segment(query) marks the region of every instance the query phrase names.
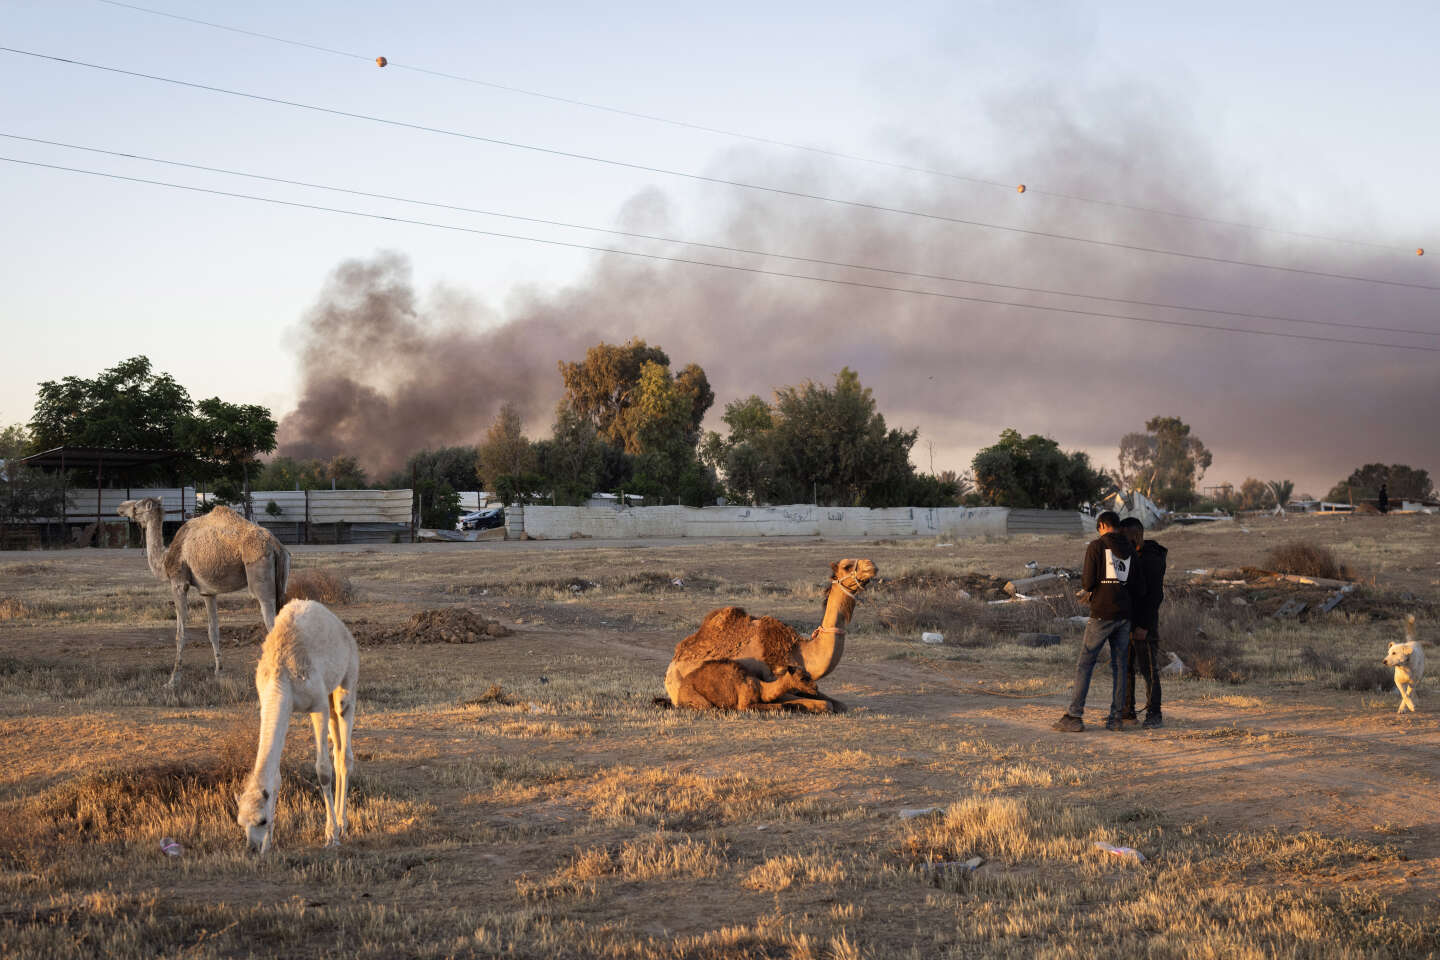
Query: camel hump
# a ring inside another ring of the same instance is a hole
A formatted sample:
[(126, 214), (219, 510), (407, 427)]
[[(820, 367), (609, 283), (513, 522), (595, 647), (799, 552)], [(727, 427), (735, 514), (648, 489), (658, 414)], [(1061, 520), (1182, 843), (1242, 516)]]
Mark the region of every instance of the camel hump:
[(674, 660), (730, 659), (737, 655), (745, 646), (749, 638), (751, 619), (743, 608), (731, 606), (714, 610), (705, 617), (699, 629), (681, 641), (675, 649)]
[(798, 632), (787, 624), (774, 617), (766, 615), (755, 621), (752, 633), (754, 638), (758, 642), (763, 660), (773, 669), (791, 662), (797, 645), (802, 639)]
[(171, 551), (175, 551), (185, 537), (190, 540), (191, 567), (196, 566), (195, 560), (225, 562), (238, 558), (241, 563), (248, 565), (262, 561), (280, 546), (273, 534), (225, 506), (219, 504), (210, 511), (183, 524), (171, 544)]

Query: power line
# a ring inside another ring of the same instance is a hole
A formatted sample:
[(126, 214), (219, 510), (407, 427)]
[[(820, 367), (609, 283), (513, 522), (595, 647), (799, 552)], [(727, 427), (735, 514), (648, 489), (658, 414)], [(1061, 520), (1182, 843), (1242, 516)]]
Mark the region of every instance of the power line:
[(0, 51), (127, 76), (326, 114), (540, 153), (646, 172), (873, 211), (914, 217), (1047, 239), (1090, 244), (1098, 246), (1206, 262), (1388, 286), (1440, 291), (1440, 285), (1436, 285), (1343, 274), (1183, 252), (1161, 248), (1028, 229), (775, 187), (681, 171), (550, 148), (277, 98), (7, 47), (0, 46)]
[[(397, 62), (387, 58), (386, 66), (422, 74), (627, 117), (665, 124), (685, 129), (913, 173), (1015, 191), (1017, 184), (813, 146), (681, 120), (529, 89), (507, 84)], [(1187, 213), (1120, 201), (1096, 198), (1039, 188), (1027, 184), (1021, 192), (1198, 222), (1306, 239), (1354, 245), (1394, 251), (1411, 249), (1395, 245), (1284, 229)], [(372, 56), (336, 49), (114, 0), (97, 0), (108, 5), (252, 37), (364, 61), (374, 61)]]
[(1016, 302), (854, 280), (800, 274), (757, 267), (723, 263), (501, 232), (240, 193), (0, 156), (2, 162), (162, 187), (209, 195), (260, 202), (287, 207), (445, 230), (501, 239), (516, 240), (572, 249), (780, 278), (803, 280), (857, 289), (865, 289), (1076, 316), (1123, 320), (1164, 326), (1198, 329), (1355, 346), (1440, 353), (1440, 348), (1337, 338), (1245, 328)]
[(1196, 312), (1245, 319), (1306, 324), (1387, 333), (1440, 337), (1440, 331), (1435, 331), (1225, 310), (1189, 305), (1089, 294), (1046, 288), (979, 280), (951, 275), (936, 274), (706, 242), (595, 226), (367, 191), (240, 171), (212, 166), (25, 136), (0, 131), (0, 137), (20, 141), (274, 183), (507, 219), (558, 227), (610, 234), (616, 236), (690, 246), (746, 255), (789, 260), (810, 264), (876, 272), (916, 279), (941, 281), (1039, 294), (1076, 298), (1137, 306)]

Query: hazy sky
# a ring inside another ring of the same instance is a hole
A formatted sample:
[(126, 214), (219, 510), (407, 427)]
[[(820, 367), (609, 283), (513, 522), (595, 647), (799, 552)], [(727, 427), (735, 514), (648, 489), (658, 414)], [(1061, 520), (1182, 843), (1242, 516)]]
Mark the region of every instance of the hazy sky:
[[(7, 47), (578, 153), (1034, 230), (1440, 287), (1433, 45), (1440, 23), (1434, 4), (1058, 3), (616, 5), (332, 2), (230, 4), (157, 0), (141, 5), (391, 61), (391, 68), (85, 0), (0, 0)], [(0, 422), (28, 420), (36, 381), (97, 371), (140, 353), (200, 396), (266, 404), (281, 418), (339, 369), (371, 392), (414, 442), (471, 442), (509, 389), (543, 430), (560, 385), (553, 364), (593, 341), (641, 335), (710, 372), (718, 403), (854, 366), (893, 424), (920, 429), (915, 463), (960, 469), (1005, 426), (1045, 434), (1112, 464), (1119, 436), (1157, 413), (1183, 416), (1217, 454), (1210, 480), (1288, 477), (1317, 494), (1362, 461), (1402, 461), (1440, 472), (1440, 443), (1426, 426), (1440, 406), (1439, 354), (1154, 326), (627, 260), (561, 248), (282, 207), (0, 163), (7, 375), (0, 382)], [(1029, 296), (1033, 303), (1438, 348), (1440, 292), (1178, 259), (839, 207), (325, 115), (0, 52), (0, 132), (457, 205), (970, 279), (1438, 334), (1385, 333)], [(986, 297), (1022, 294), (710, 252), (246, 180), (0, 138), (2, 156), (472, 227)], [(1030, 187), (1029, 193), (818, 156), (398, 69), (405, 64), (745, 133)], [(375, 340), (339, 288), (383, 274), (403, 322)], [(1045, 190), (1379, 244), (1363, 246), (1230, 228), (1055, 198)], [(467, 413), (441, 415), (448, 397)]]

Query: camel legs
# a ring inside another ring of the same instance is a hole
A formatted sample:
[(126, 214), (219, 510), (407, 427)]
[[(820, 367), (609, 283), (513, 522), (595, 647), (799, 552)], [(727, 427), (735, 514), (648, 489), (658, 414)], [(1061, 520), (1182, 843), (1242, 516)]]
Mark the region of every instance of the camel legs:
[(183, 583), (172, 583), (172, 593), (177, 617), (176, 640), (176, 660), (167, 684), (172, 688), (176, 686), (181, 664), (181, 656), (186, 640), (186, 624), (188, 612), (188, 585)]
[(327, 845), (338, 844), (335, 793), (335, 771), (330, 746), (327, 742), (327, 723), (331, 718), (325, 713), (314, 712), (310, 714), (316, 742), (316, 752), (315, 767), (320, 789), (326, 808), (326, 821), (325, 836)]
[(216, 595), (202, 595), (208, 616), (208, 633), (214, 655), (216, 677), (220, 675), (221, 671), (220, 648), (220, 638), (218, 622), (218, 604)]
[(331, 692), (330, 703), (329, 724), (335, 774), (335, 800), (337, 829), (335, 843), (344, 834), (347, 824), (348, 781), (354, 758), (352, 741), (355, 707), (355, 699), (353, 690), (340, 687)]
[(272, 630), (277, 612), (276, 605), (275, 574), (273, 562), (268, 558), (246, 566), (247, 585), (250, 593), (258, 602), (262, 619), (267, 631)]

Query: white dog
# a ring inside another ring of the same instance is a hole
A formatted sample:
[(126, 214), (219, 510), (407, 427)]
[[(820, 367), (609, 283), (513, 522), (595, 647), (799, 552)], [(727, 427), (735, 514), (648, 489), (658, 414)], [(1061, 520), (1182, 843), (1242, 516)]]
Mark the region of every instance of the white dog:
[(1414, 613), (1406, 616), (1406, 641), (1402, 643), (1392, 643), (1383, 664), (1394, 668), (1394, 680), (1402, 699), (1398, 712), (1402, 712), (1408, 707), (1411, 712), (1415, 712), (1415, 705), (1412, 697), (1415, 687), (1423, 678), (1425, 661), (1423, 647), (1416, 639), (1415, 620)]

